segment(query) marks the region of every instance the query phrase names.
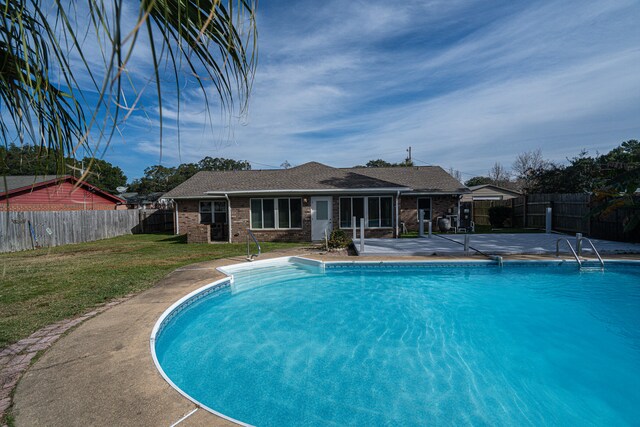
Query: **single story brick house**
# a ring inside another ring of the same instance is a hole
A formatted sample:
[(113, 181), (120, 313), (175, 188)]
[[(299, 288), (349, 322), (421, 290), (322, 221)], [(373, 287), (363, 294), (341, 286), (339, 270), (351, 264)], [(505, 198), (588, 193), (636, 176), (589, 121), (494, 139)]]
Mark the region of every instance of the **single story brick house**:
[(48, 175), (30, 176), (0, 176), (0, 211), (59, 211), (82, 210), (106, 210), (127, 209), (125, 200), (110, 194), (96, 187), (69, 175), (64, 176)]
[(425, 218), (449, 217), (454, 223), (461, 220), (458, 214), (460, 198), (470, 190), (438, 166), (371, 168), (334, 168), (314, 161), (293, 168), (277, 170), (202, 171), (162, 196), (175, 202), (175, 234), (188, 234), (189, 242), (207, 242), (214, 241), (245, 242), (249, 228), (259, 241), (315, 241), (324, 239), (324, 234), (334, 229), (351, 230), (353, 217), (365, 219), (365, 237), (397, 237), (403, 228), (410, 230), (418, 230), (418, 209), (425, 209)]

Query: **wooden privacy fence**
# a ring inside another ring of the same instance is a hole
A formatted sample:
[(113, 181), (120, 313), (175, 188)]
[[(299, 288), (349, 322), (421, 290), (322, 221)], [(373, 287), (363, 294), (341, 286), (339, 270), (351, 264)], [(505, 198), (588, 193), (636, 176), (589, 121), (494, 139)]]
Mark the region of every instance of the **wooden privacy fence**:
[(490, 206), (507, 206), (512, 208), (511, 226), (515, 227), (545, 229), (546, 211), (548, 207), (552, 207), (552, 226), (553, 230), (571, 234), (580, 233), (590, 237), (610, 240), (634, 242), (640, 241), (640, 229), (633, 232), (624, 232), (624, 224), (632, 212), (628, 209), (618, 209), (610, 215), (605, 217), (597, 217), (590, 215), (593, 208), (590, 194), (532, 194), (511, 199), (499, 201), (473, 201), (473, 218), (475, 223), (479, 225), (490, 225), (488, 213)]
[(106, 210), (102, 211), (45, 211), (23, 212), (0, 212), (0, 253), (34, 249), (38, 247), (50, 247), (73, 243), (88, 242), (127, 234), (166, 231), (173, 231), (173, 218), (171, 210), (168, 214), (163, 211), (121, 210)]

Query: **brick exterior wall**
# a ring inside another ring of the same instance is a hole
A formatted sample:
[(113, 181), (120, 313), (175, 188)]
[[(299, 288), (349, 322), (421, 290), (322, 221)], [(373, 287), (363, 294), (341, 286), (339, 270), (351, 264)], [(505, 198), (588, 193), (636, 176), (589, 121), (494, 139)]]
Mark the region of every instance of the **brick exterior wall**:
[[(311, 196), (301, 196), (303, 203), (302, 229), (276, 230), (251, 230), (259, 241), (279, 241), (298, 242), (311, 241)], [(231, 241), (235, 243), (244, 243), (248, 239), (246, 230), (250, 228), (250, 201), (252, 197), (230, 197), (231, 213)], [(199, 223), (199, 200), (177, 200), (179, 230), (181, 234), (193, 235), (193, 239), (202, 240), (204, 231)], [(400, 220), (404, 221), (409, 231), (418, 231), (417, 210), (417, 196), (400, 196)], [(439, 216), (444, 216), (449, 210), (457, 208), (457, 197), (449, 196), (432, 196), (432, 219), (435, 220)], [(395, 237), (395, 226), (391, 228), (365, 229), (365, 238), (390, 238)], [(340, 196), (334, 195), (333, 200), (333, 229), (339, 229), (339, 202)], [(395, 205), (396, 199), (393, 195), (393, 214), (395, 217)], [(351, 229), (344, 229), (347, 234), (351, 236)]]
[(187, 243), (211, 243), (211, 235), (210, 224), (198, 224), (187, 227)]
[[(419, 226), (418, 221), (418, 215), (417, 202), (418, 196), (401, 196), (400, 207), (400, 221), (405, 223), (405, 225), (408, 231), (418, 231)], [(430, 197), (432, 202), (431, 207), (432, 214), (431, 216), (435, 231), (436, 227), (435, 222), (437, 218), (449, 214), (457, 209), (458, 196), (444, 195), (442, 196), (419, 196), (420, 198), (425, 197)], [(425, 215), (425, 220), (429, 219)]]
[[(302, 229), (296, 229), (282, 230), (278, 229), (268, 230), (251, 230), (258, 241), (275, 241), (296, 242), (311, 241), (311, 209), (309, 196), (301, 196), (302, 200)], [(247, 241), (247, 234), (246, 230), (250, 228), (250, 203), (251, 197), (231, 197), (232, 242), (242, 243)]]

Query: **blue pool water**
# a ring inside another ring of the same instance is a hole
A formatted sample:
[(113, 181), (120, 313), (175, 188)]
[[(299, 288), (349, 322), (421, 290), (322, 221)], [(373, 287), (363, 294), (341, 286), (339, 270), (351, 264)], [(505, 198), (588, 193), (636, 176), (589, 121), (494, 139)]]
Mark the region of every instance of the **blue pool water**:
[(376, 425), (637, 425), (640, 419), (640, 268), (633, 266), (608, 266), (606, 271), (577, 271), (576, 265), (429, 267), (339, 267), (322, 270), (314, 267), (292, 265), (237, 274), (233, 285), (193, 303), (164, 326), (156, 341), (156, 354), (163, 371), (179, 388), (199, 402), (237, 420), (259, 426)]

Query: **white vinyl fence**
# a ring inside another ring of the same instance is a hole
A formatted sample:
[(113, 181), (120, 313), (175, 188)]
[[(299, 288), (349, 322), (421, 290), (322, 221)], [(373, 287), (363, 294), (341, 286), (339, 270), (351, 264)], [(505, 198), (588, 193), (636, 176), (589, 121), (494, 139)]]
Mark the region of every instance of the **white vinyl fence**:
[(54, 211), (32, 212), (0, 212), (0, 253), (34, 249), (38, 247), (49, 247), (67, 244), (93, 241), (137, 232), (140, 227), (140, 216), (138, 210), (111, 210), (107, 211)]

